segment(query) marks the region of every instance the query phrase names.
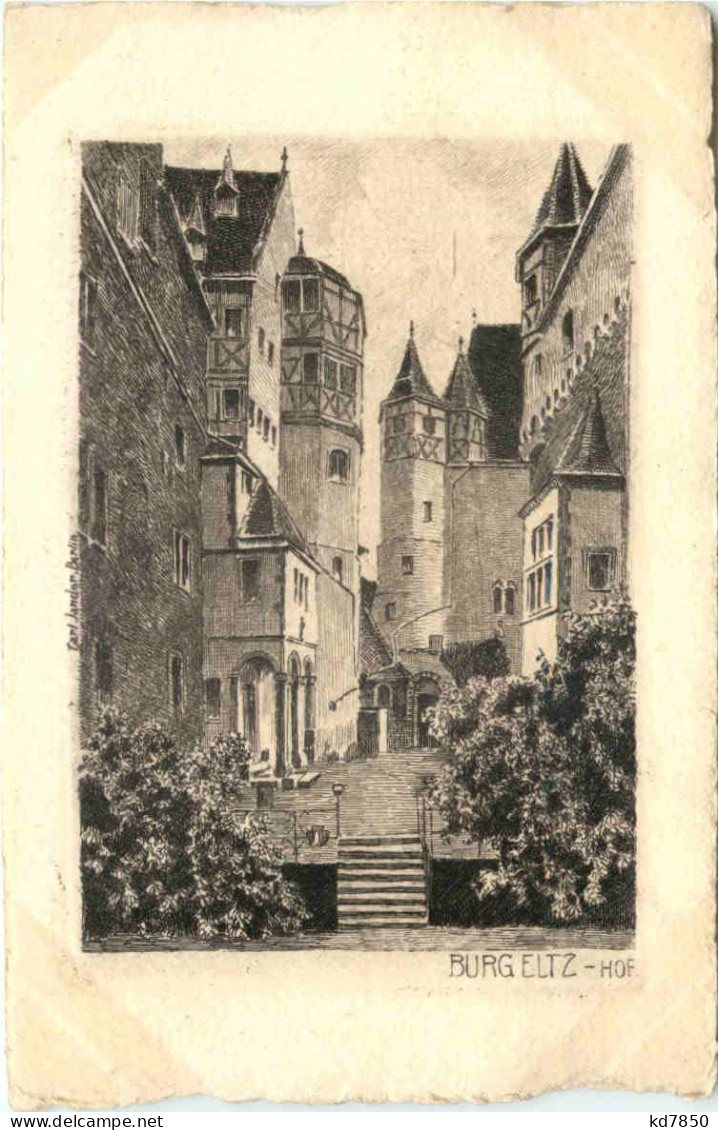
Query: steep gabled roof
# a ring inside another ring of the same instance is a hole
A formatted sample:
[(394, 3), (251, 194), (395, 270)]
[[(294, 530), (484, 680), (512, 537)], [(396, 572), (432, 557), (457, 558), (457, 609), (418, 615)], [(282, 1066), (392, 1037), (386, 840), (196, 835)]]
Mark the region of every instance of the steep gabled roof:
[(475, 378), (463, 349), (463, 339), (460, 339), (457, 357), (444, 394), (444, 400), (449, 408), (460, 409), (467, 409), (480, 415), (487, 420), (489, 416), (489, 410), (484, 397), (477, 385)]
[(208, 241), (207, 248), (206, 271), (211, 274), (245, 274), (252, 271), (254, 253), (264, 228), (271, 214), (283, 179), (281, 174), (243, 171), (232, 171), (233, 184), (238, 193), (238, 217), (214, 217), (215, 191), (219, 183), (226, 184), (226, 170), (185, 168), (166, 166), (165, 171), (166, 180), (181, 217), (189, 217), (198, 203), (205, 221)]
[(287, 543), (306, 555), (311, 555), (303, 536), (294, 522), (287, 508), (278, 495), (265, 479), (261, 479), (252, 495), (238, 533), (239, 542), (249, 539), (273, 539)]
[(579, 224), (588, 206), (593, 192), (582, 166), (575, 146), (570, 143), (564, 143), (561, 148), (550, 185), (544, 195), (536, 216), (532, 236), (541, 229), (549, 227)]
[(609, 475), (624, 474), (626, 467), (626, 393), (628, 312), (623, 310), (609, 332), (597, 340), (595, 351), (576, 377), (572, 393), (553, 421), (545, 445), (536, 458), (531, 485), (532, 497), (536, 498), (557, 475)]
[(520, 423), (523, 405), (523, 381), (521, 361), (521, 333), (519, 324), (476, 324), (473, 328), (469, 345), (468, 360), (479, 391), (488, 408), (487, 445), (490, 459), (514, 459), (518, 458)]
[(376, 583), (362, 577), (360, 584), (361, 595), (359, 629), (359, 657), (361, 674), (368, 676), (391, 665), (393, 661), (393, 655), (390, 647), (374, 618), (372, 608), (377, 586)]
[(410, 334), (406, 347), (402, 363), (387, 401), (397, 400), (412, 397), (427, 403), (443, 407), (443, 400), (435, 394), (424, 373), (414, 338), (413, 322), (410, 328)]

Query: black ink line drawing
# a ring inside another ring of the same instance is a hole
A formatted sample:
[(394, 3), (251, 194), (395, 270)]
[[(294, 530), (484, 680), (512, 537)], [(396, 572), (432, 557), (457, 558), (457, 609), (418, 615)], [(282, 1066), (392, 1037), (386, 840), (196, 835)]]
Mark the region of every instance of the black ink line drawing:
[[(80, 776), (84, 945), (90, 949), (208, 947), (485, 950), (505, 948), (630, 947), (635, 915), (634, 617), (628, 599), (628, 424), (632, 194), (630, 146), (616, 145), (593, 189), (573, 144), (562, 144), (534, 223), (514, 259), (518, 323), (484, 324), (475, 313), (447, 374), (429, 372), (407, 292), (403, 355), (365, 357), (366, 334), (382, 311), (364, 305), (362, 280), (314, 256), (311, 236), (296, 227), (286, 147), (274, 173), (238, 170), (229, 147), (220, 169), (168, 164), (159, 144), (87, 142), (82, 151), (78, 531), (70, 550), (70, 647), (79, 654)], [(369, 387), (381, 389), (376, 466), (380, 531), (377, 547), (360, 545), (360, 520), (371, 420), (364, 409)], [(450, 277), (462, 276), (462, 242), (450, 228)]]

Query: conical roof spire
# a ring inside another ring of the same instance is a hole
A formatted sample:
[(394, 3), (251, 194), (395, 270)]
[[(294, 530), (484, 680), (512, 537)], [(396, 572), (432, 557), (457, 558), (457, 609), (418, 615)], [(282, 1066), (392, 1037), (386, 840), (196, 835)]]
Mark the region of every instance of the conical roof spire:
[(193, 204), (189, 214), (185, 222), (185, 231), (192, 231), (202, 236), (206, 236), (206, 229), (200, 201), (199, 192), (195, 196)]
[(393, 387), (387, 399), (392, 400), (414, 397), (425, 402), (443, 406), (442, 399), (435, 394), (424, 373), (414, 338), (414, 324), (411, 320), (408, 339), (403, 359)]
[(224, 159), (222, 172), (218, 181), (215, 192), (223, 188), (238, 194), (238, 190), (236, 186), (232, 162), (231, 149), (229, 144)]
[(489, 411), (486, 403), (478, 387), (466, 355), (463, 349), (463, 338), (459, 337), (457, 357), (449, 379), (444, 397), (445, 401), (450, 409), (462, 409), (472, 411), (488, 419)]
[(564, 472), (586, 474), (621, 474), (614, 461), (609, 446), (598, 390), (594, 390), (591, 398), (585, 409), (582, 419), (572, 436), (556, 470)]
[(582, 218), (590, 201), (593, 192), (582, 166), (575, 146), (571, 143), (563, 143), (561, 148), (549, 187), (545, 193), (537, 213), (532, 235), (542, 228), (560, 225), (578, 225)]

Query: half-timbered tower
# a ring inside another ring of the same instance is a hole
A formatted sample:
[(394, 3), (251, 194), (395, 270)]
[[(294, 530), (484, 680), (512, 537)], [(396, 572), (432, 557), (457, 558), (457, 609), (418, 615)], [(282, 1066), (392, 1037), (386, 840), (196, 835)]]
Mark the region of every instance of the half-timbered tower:
[(283, 313), (281, 414), (280, 493), (304, 533), (313, 554), (329, 574), (357, 598), (359, 590), (358, 544), (359, 484), (362, 443), (363, 345), (366, 332), (362, 299), (344, 276), (323, 262), (306, 256), (301, 231), (298, 253), (290, 259), (282, 282)]

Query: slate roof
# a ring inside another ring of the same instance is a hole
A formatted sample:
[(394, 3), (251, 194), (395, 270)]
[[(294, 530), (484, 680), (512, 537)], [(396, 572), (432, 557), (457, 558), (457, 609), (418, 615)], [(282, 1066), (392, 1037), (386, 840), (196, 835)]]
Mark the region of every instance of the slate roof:
[(328, 278), (337, 284), (350, 290), (353, 289), (347, 278), (325, 262), (308, 256), (302, 253), (303, 247), (298, 254), (290, 259), (285, 274), (309, 274), (318, 273)]
[(530, 239), (541, 229), (562, 225), (578, 225), (587, 208), (593, 193), (574, 145), (570, 143), (564, 143), (561, 147), (550, 185), (544, 195), (536, 216)]
[(478, 386), (463, 349), (463, 342), (460, 341), (458, 354), (444, 395), (444, 399), (449, 407), (460, 409), (468, 409), (488, 419), (489, 411), (485, 399)]
[(402, 362), (391, 392), (385, 400), (390, 401), (413, 397), (427, 403), (433, 404), (440, 407), (444, 406), (442, 398), (435, 394), (424, 373), (414, 339), (412, 326)]
[(254, 253), (261, 234), (273, 211), (274, 203), (283, 179), (281, 174), (244, 171), (234, 171), (234, 183), (238, 192), (238, 217), (214, 217), (215, 188), (225, 177), (225, 170), (184, 168), (167, 166), (165, 170), (166, 181), (184, 223), (191, 215), (195, 224), (197, 220), (196, 206), (198, 200), (202, 221), (208, 237), (206, 271), (211, 274), (245, 274), (252, 270)]
[(287, 508), (278, 495), (265, 479), (261, 479), (253, 493), (238, 533), (239, 542), (246, 539), (276, 539), (289, 544), (306, 555), (311, 556), (304, 538), (292, 518)]
[(488, 410), (487, 443), (489, 457), (493, 459), (518, 459), (520, 425), (523, 402), (523, 381), (521, 361), (521, 334), (519, 324), (502, 324), (488, 325), (476, 324), (472, 331), (467, 358), (479, 392)]
[(361, 578), (361, 596), (359, 630), (359, 649), (360, 671), (363, 675), (368, 676), (391, 665), (393, 661), (393, 656), (391, 648), (375, 621), (372, 610), (373, 602), (376, 589), (376, 582), (371, 582), (365, 578)]
[(532, 477), (532, 497), (538, 496), (557, 474), (626, 474), (626, 382), (628, 314), (624, 309), (608, 333), (599, 338), (594, 352), (576, 377), (572, 393), (549, 427), (545, 445), (537, 457)]

